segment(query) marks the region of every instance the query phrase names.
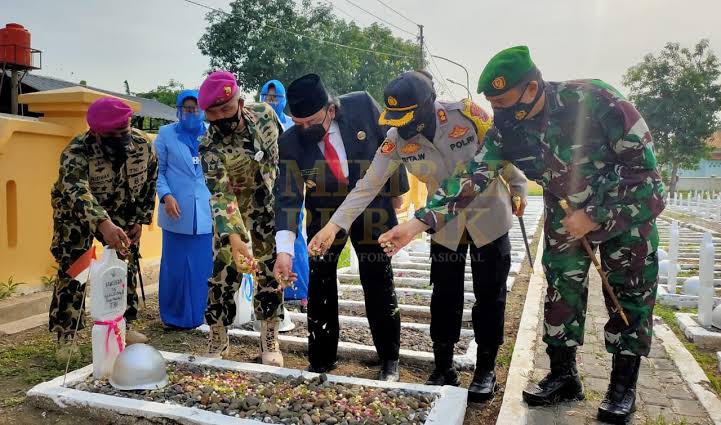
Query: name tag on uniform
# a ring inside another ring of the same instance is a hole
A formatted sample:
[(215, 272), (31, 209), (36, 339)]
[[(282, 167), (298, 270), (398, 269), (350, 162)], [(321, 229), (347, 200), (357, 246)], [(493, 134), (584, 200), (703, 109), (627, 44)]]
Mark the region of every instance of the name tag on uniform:
[(192, 162), (195, 166), (196, 165), (200, 164), (200, 157), (196, 156), (194, 157), (192, 157)]

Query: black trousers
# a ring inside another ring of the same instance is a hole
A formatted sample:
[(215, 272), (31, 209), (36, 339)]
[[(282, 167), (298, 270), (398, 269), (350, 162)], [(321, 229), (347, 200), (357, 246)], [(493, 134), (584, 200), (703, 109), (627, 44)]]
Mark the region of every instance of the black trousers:
[(431, 302), (431, 337), (434, 343), (455, 343), (459, 341), (461, 327), (464, 301), (464, 278), (467, 253), (470, 246), (471, 264), (475, 302), (472, 311), (472, 320), (476, 341), (479, 346), (491, 348), (501, 345), (503, 341), (504, 319), (507, 288), (506, 283), (511, 264), (510, 249), (510, 241), (507, 234), (480, 248), (475, 247), (468, 235), (465, 231), (457, 250), (452, 250), (431, 241), (431, 280), (433, 287)]
[[(400, 317), (393, 279), (393, 273), (390, 260), (376, 240), (364, 236), (362, 216), (350, 228), (350, 238), (359, 260), (360, 281), (364, 292), (366, 313), (375, 346), (380, 360), (397, 360), (399, 355), (400, 339)], [(337, 272), (337, 264), (342, 250), (349, 236), (346, 232), (341, 232), (325, 255), (321, 257), (309, 257), (310, 276), (309, 280), (307, 314), (308, 324), (308, 355), (310, 364), (315, 367), (327, 366), (336, 361), (339, 336)], [(309, 240), (314, 236), (309, 233)]]

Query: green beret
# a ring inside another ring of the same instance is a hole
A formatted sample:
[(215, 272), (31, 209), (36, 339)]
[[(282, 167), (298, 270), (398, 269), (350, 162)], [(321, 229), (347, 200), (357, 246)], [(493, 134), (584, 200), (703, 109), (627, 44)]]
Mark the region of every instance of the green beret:
[(504, 50), (496, 54), (488, 63), (483, 70), (479, 78), (477, 93), (484, 93), (488, 96), (497, 96), (503, 94), (525, 80), (531, 71), (535, 70), (535, 65), (531, 59), (528, 46), (516, 46)]

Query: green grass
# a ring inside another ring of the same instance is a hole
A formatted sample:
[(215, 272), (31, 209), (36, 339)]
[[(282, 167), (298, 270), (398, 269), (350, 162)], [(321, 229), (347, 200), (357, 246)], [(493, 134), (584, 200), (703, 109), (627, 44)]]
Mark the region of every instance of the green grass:
[(508, 350), (504, 350), (499, 353), (497, 361), (497, 364), (503, 368), (509, 369), (515, 345), (516, 344), (512, 343)]
[[(0, 389), (0, 406), (5, 407), (16, 406), (24, 401), (27, 388), (62, 375), (65, 369), (65, 364), (59, 364), (55, 359), (55, 352), (56, 344), (53, 337), (46, 337), (42, 338), (34, 338), (29, 341), (10, 346), (0, 347), (0, 381), (4, 383), (4, 388)], [(74, 370), (91, 362), (91, 349), (89, 341), (79, 344), (81, 356), (74, 358), (70, 365), (70, 371)], [(11, 391), (10, 388), (17, 388)]]
[(534, 182), (529, 181), (528, 186), (528, 196), (542, 196), (543, 194), (543, 190), (541, 186)]
[(683, 312), (696, 312), (698, 309), (681, 309), (675, 310), (667, 306), (656, 304), (654, 311), (655, 315), (662, 318), (665, 323), (669, 326), (686, 348), (692, 355), (704, 371), (710, 382), (712, 389), (717, 396), (721, 396), (721, 373), (719, 370), (719, 366), (715, 351), (701, 348), (688, 341), (679, 326), (674, 313), (678, 311)]
[(350, 267), (350, 242), (348, 242), (342, 251), (338, 262), (337, 268)]

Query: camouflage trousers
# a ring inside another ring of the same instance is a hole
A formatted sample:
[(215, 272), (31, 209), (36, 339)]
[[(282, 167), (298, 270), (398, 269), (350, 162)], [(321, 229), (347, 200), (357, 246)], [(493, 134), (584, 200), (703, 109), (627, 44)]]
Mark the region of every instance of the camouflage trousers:
[[(253, 302), (255, 317), (261, 320), (282, 318), (283, 291), (273, 275), (273, 269), (275, 261), (275, 225), (273, 209), (274, 199), (271, 190), (264, 185), (254, 187), (243, 187), (235, 191), (239, 209), (243, 214), (249, 233), (239, 235), (245, 243), (251, 242), (254, 257), (259, 265), (254, 283), (254, 297)], [(208, 282), (209, 288), (205, 320), (208, 325), (223, 323), (226, 327), (233, 323), (236, 313), (236, 305), (234, 297), (240, 286), (242, 279), (242, 274), (238, 272), (232, 258), (231, 249), (228, 239), (222, 240), (215, 231), (213, 242), (213, 274)]]
[[(81, 224), (75, 218), (54, 218), (54, 233), (51, 247), (51, 251), (58, 264), (57, 279), (54, 288), (49, 313), (49, 331), (64, 335), (73, 335), (77, 325), (79, 330), (84, 328), (84, 315), (81, 309), (82, 297), (85, 290), (85, 285), (71, 278), (66, 272), (73, 263), (92, 246), (94, 238), (89, 228)], [(136, 292), (137, 284), (137, 272), (136, 262), (133, 254), (129, 254), (126, 260), (128, 264), (127, 305), (124, 317), (129, 322), (137, 318), (138, 297)]]
[[(654, 220), (630, 228), (592, 247), (599, 247), (602, 267), (630, 323), (627, 327), (604, 290), (603, 296), (610, 317), (605, 326), (605, 343), (607, 352), (643, 356), (648, 355), (652, 339), (652, 318), (658, 283), (658, 261), (656, 252), (658, 245), (658, 231)], [(591, 260), (579, 240), (571, 240), (559, 221), (566, 216), (560, 207), (551, 207), (546, 203), (545, 251), (542, 259), (548, 286), (544, 309), (544, 343), (553, 346), (577, 346), (583, 344), (588, 292), (588, 274)]]

